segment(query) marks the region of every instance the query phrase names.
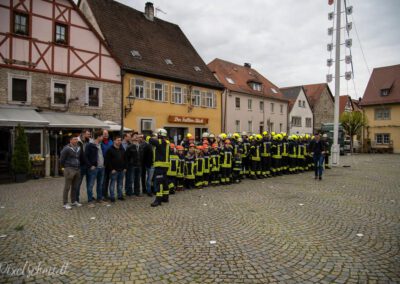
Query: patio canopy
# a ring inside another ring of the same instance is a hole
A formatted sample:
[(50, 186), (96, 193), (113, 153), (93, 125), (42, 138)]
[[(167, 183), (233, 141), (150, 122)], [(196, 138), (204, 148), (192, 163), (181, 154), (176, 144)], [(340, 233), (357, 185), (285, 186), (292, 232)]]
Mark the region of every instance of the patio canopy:
[(49, 121), (40, 115), (38, 112), (31, 108), (18, 107), (18, 106), (14, 107), (10, 106), (10, 107), (3, 106), (5, 107), (0, 107), (0, 126), (5, 126), (14, 127), (19, 124), (24, 127), (44, 127), (49, 125)]
[(43, 112), (39, 114), (50, 123), (49, 124), (48, 127), (53, 128), (67, 128), (71, 129), (96, 128), (102, 128), (109, 129), (108, 125), (102, 121), (92, 116), (85, 115), (71, 114), (63, 113), (47, 112)]

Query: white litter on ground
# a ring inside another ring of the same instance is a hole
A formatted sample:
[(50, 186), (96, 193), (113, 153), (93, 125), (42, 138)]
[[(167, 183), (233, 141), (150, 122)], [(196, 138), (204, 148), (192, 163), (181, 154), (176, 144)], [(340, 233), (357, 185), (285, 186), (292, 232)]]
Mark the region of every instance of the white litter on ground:
[(300, 206), (304, 206), (304, 204), (300, 203), (299, 204)]
[(202, 205), (207, 206), (207, 204), (205, 203)]
[(111, 207), (111, 205), (109, 204), (105, 205), (108, 207)]
[(216, 241), (215, 240), (211, 240), (210, 243), (211, 244), (216, 244)]
[(6, 207), (2, 206), (0, 208), (3, 209)]
[(94, 220), (96, 219), (96, 217), (92, 217), (89, 219)]
[(67, 236), (70, 238), (74, 238), (76, 236), (72, 235)]
[(365, 236), (361, 233), (356, 234), (358, 237), (360, 237)]
[(6, 238), (8, 236), (6, 235), (0, 235), (0, 238)]

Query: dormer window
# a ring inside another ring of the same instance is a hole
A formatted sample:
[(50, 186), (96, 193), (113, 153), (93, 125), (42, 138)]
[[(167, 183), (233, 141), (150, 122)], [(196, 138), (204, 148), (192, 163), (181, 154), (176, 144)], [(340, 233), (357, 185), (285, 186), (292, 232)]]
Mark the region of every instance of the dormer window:
[(140, 53), (138, 52), (140, 51), (135, 50), (131, 50), (131, 54), (134, 58), (138, 59), (142, 59), (142, 57)]
[(226, 77), (226, 80), (231, 84), (235, 84), (234, 80), (231, 78), (230, 77)]
[(197, 72), (200, 72), (201, 70), (202, 69), (198, 66), (194, 66), (194, 70)]
[(255, 82), (251, 82), (250, 84), (252, 89), (256, 91), (261, 91), (262, 87), (262, 84)]
[(271, 88), (271, 91), (275, 94), (277, 94), (278, 93), (276, 89), (275, 88)]
[(165, 63), (168, 65), (173, 65), (173, 63), (171, 59), (165, 59)]
[(390, 89), (381, 89), (380, 91), (380, 95), (383, 96), (388, 96), (390, 91)]

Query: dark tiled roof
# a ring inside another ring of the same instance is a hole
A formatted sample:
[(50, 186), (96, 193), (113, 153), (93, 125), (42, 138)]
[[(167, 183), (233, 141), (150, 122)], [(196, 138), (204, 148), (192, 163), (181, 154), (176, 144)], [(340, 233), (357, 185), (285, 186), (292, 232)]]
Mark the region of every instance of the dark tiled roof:
[(314, 109), (315, 104), (318, 102), (324, 90), (327, 89), (332, 99), (333, 102), (334, 100), (334, 98), (331, 92), (327, 83), (322, 83), (318, 84), (303, 85), (304, 90), (309, 102), (312, 109)]
[(350, 100), (350, 101), (352, 105), (352, 101), (350, 97), (351, 96), (345, 95), (338, 97), (340, 98), (339, 103), (339, 114), (342, 114), (345, 110), (346, 105), (349, 100)]
[[(215, 73), (220, 83), (224, 85), (228, 89), (232, 91), (275, 99), (284, 101), (288, 100), (284, 98), (279, 88), (259, 73), (254, 69), (240, 65), (235, 64), (231, 62), (225, 61), (217, 58), (208, 64), (209, 69), (214, 73)], [(249, 83), (252, 82), (262, 83), (262, 91), (257, 91), (252, 89)], [(227, 77), (233, 80), (234, 84), (228, 82)], [(276, 93), (272, 90), (274, 89)]]
[[(134, 73), (152, 76), (210, 87), (223, 88), (211, 73), (202, 59), (186, 37), (178, 25), (167, 22), (155, 17), (153, 21), (148, 20), (143, 13), (132, 8), (112, 0), (87, 0), (101, 31), (114, 54), (119, 60), (123, 64), (123, 68)], [(141, 58), (134, 58), (131, 54), (132, 49), (140, 52)], [(164, 61), (169, 58), (173, 64), (169, 65)], [(200, 67), (201, 71), (199, 72), (194, 69), (194, 65)]]
[[(388, 66), (386, 67), (374, 68), (367, 86), (362, 100), (360, 104), (361, 106), (372, 105), (385, 104), (396, 103), (400, 103), (400, 64), (398, 65)], [(390, 88), (389, 96), (381, 96), (381, 89), (387, 89)]]
[(294, 87), (280, 88), (280, 89), (284, 97), (289, 100), (289, 112), (291, 111), (295, 103), (300, 92), (302, 88), (301, 86), (296, 86), (298, 87)]

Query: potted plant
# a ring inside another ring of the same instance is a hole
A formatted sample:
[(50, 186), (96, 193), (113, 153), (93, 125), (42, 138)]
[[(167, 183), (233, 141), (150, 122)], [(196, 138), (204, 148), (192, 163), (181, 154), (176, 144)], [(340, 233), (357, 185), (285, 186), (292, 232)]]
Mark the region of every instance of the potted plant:
[(15, 178), (15, 182), (25, 182), (30, 172), (31, 165), (30, 163), (28, 146), (27, 137), (25, 133), (24, 128), (18, 125), (16, 133), (16, 136), (14, 148), (12, 156), (12, 168)]

